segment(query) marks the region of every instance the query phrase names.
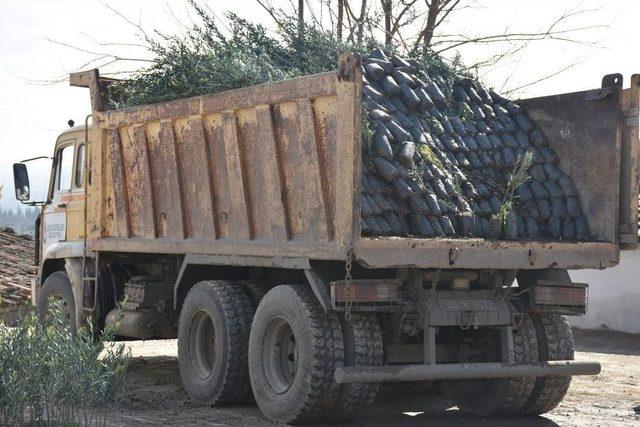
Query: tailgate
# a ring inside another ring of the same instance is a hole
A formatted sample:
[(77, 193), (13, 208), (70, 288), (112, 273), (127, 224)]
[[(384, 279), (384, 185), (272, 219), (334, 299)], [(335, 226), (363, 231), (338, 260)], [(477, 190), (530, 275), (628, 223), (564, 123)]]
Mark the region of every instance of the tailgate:
[(544, 132), (560, 159), (560, 165), (573, 179), (581, 196), (583, 209), (588, 218), (595, 240), (619, 244), (621, 249), (635, 249), (638, 241), (638, 88), (639, 76), (633, 75), (630, 88), (623, 90), (623, 76), (618, 74), (604, 76), (601, 89), (522, 100), (522, 104), (527, 107), (530, 115)]

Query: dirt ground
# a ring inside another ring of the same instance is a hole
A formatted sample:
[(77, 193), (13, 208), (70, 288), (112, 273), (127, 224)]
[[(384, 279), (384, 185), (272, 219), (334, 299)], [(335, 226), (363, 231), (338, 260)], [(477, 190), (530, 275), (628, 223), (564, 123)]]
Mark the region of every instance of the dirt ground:
[[(415, 389), (401, 384), (390, 384), (383, 387), (373, 408), (357, 420), (352, 425), (377, 426), (387, 425), (402, 426), (452, 426), (457, 425), (518, 426), (595, 426), (640, 425), (640, 336), (609, 332), (576, 331), (577, 360), (596, 360), (602, 364), (602, 373), (595, 377), (575, 377), (568, 394), (560, 406), (543, 417), (525, 418), (496, 418), (486, 419), (468, 415), (461, 412), (448, 400), (439, 387), (428, 393), (416, 393)], [(262, 417), (255, 404), (225, 408), (198, 407), (191, 403), (181, 386), (177, 362), (176, 340), (157, 341), (134, 341), (126, 343), (131, 349), (134, 360), (130, 368), (128, 393), (122, 412), (111, 417), (112, 423), (122, 425), (164, 424), (169, 425), (274, 425)]]

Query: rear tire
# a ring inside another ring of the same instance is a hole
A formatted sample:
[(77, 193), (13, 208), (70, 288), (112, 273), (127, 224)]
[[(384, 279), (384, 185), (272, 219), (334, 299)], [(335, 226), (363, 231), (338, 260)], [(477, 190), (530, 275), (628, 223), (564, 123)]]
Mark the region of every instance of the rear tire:
[[(535, 378), (508, 378), (502, 379), (451, 381), (445, 382), (445, 386), (456, 402), (461, 410), (482, 416), (497, 415), (510, 415), (520, 413), (531, 395), (535, 382)], [(514, 358), (516, 363), (530, 363), (538, 361), (538, 348), (535, 328), (531, 318), (528, 314), (524, 314), (520, 323), (513, 333), (514, 351)], [(483, 360), (479, 362), (487, 362), (492, 360)]]
[[(344, 315), (340, 314), (339, 318), (344, 339), (344, 350), (345, 354), (344, 361), (344, 366), (379, 366), (383, 364), (384, 355), (381, 329), (376, 314), (352, 313), (350, 322), (346, 320)], [(343, 421), (351, 419), (374, 403), (379, 387), (379, 383), (350, 383), (340, 385), (336, 403), (331, 412), (330, 419)]]
[(178, 332), (178, 357), (180, 372), (184, 388), (194, 402), (209, 405), (228, 405), (242, 403), (250, 393), (247, 363), (247, 349), (253, 311), (250, 301), (242, 288), (226, 281), (204, 281), (196, 284), (189, 292), (181, 309)]
[(244, 290), (248, 297), (255, 313), (261, 300), (264, 296), (266, 292), (265, 290), (266, 288), (264, 284), (260, 282), (248, 280), (244, 280), (242, 281), (238, 281), (233, 283), (239, 286)]
[(320, 421), (326, 418), (336, 401), (338, 388), (334, 380), (335, 368), (342, 365), (343, 355), (343, 339), (336, 313), (325, 313), (308, 286), (300, 285), (280, 285), (267, 292), (257, 309), (251, 329), (249, 345), (249, 371), (254, 397), (263, 414), (272, 421), (283, 423), (307, 423)]
[(37, 296), (36, 310), (38, 317), (43, 324), (49, 323), (49, 304), (51, 303), (60, 313), (61, 319), (64, 327), (69, 327), (74, 335), (76, 331), (76, 311), (75, 300), (70, 280), (65, 271), (56, 271), (47, 277)]
[[(559, 360), (574, 360), (574, 340), (570, 325), (565, 316), (554, 314), (531, 314), (537, 334), (540, 361)], [(557, 407), (568, 391), (572, 377), (539, 377), (535, 379), (535, 384), (530, 397), (522, 413), (532, 415), (538, 415), (548, 412)]]

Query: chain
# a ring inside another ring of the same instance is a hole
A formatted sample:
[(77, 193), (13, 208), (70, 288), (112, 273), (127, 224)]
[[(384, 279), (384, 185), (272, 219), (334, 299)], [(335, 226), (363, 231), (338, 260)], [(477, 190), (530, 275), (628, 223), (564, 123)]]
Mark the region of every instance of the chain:
[(352, 249), (349, 249), (346, 256), (345, 265), (345, 271), (346, 269), (345, 278), (345, 291), (346, 295), (345, 316), (345, 320), (350, 321), (351, 319), (351, 312), (352, 300), (351, 289), (352, 277), (351, 273), (352, 269), (352, 263), (353, 253)]

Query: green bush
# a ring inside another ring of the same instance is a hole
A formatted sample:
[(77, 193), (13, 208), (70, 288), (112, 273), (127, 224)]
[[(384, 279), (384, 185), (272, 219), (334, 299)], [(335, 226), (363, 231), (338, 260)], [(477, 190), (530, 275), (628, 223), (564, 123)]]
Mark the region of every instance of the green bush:
[[(333, 32), (324, 30), (316, 24), (305, 24), (301, 32), (296, 16), (279, 15), (273, 32), (269, 32), (264, 26), (252, 23), (232, 13), (226, 13), (224, 25), (193, 1), (189, 1), (200, 22), (178, 35), (166, 35), (159, 33), (157, 38), (146, 37), (146, 42), (153, 55), (152, 64), (146, 69), (109, 87), (107, 93), (107, 108), (113, 109), (159, 102), (234, 89), (311, 74), (336, 70), (338, 55), (349, 52), (363, 54), (378, 47), (391, 54), (394, 49), (383, 47), (371, 34), (359, 43), (339, 41)], [(451, 64), (430, 51), (409, 52), (401, 51), (402, 55), (420, 62), (430, 73), (443, 90), (452, 84), (458, 74), (465, 73), (458, 57)]]
[(42, 423), (58, 425), (104, 425), (108, 410), (118, 409), (124, 394), (126, 370), (130, 357), (124, 346), (106, 343), (114, 338), (114, 328), (108, 328), (99, 338), (95, 338), (91, 327), (81, 328), (74, 337), (67, 328), (61, 327), (60, 315), (52, 314), (52, 325), (46, 327), (41, 324), (33, 312), (25, 316), (15, 329), (0, 324), (0, 425), (16, 425)]

